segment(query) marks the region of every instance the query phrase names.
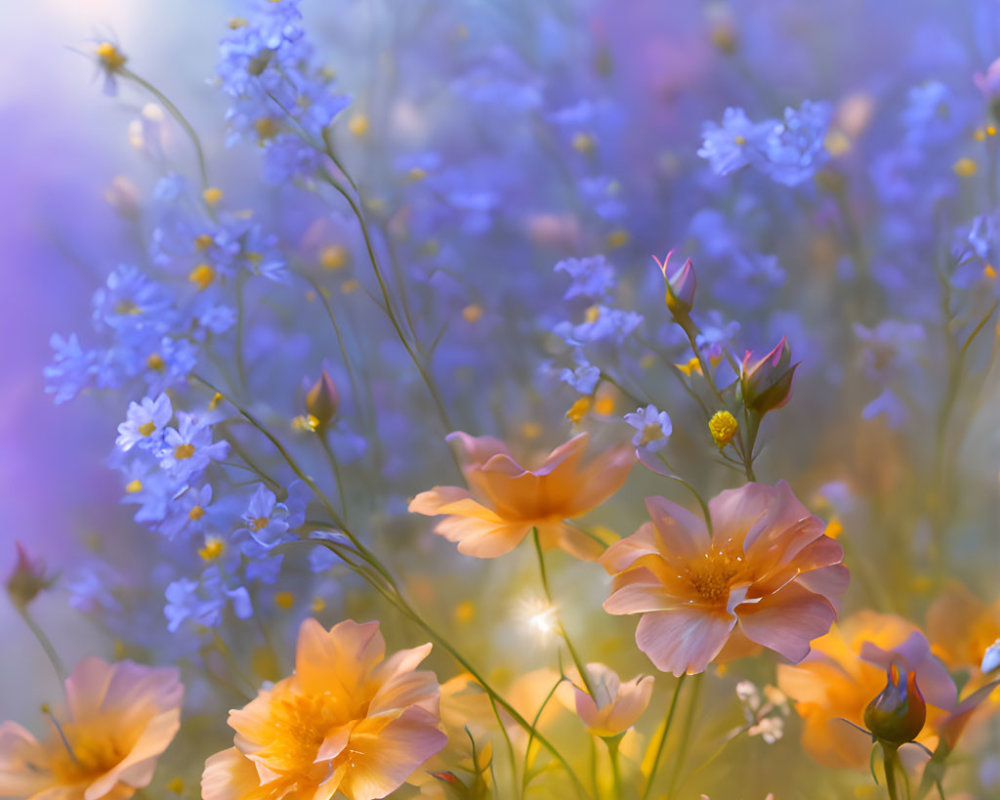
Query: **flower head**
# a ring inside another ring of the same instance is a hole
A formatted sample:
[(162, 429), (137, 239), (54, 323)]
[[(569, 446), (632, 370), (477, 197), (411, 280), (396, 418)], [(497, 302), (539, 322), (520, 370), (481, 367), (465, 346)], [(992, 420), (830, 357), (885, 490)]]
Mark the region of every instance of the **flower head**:
[(669, 264), (673, 251), (670, 251), (662, 262), (653, 255), (654, 260), (663, 275), (666, 286), (665, 302), (671, 313), (675, 315), (688, 313), (693, 306), (695, 293), (697, 286), (697, 279), (690, 259), (686, 260), (683, 265), (671, 274), (668, 274)]
[(13, 570), (6, 581), (6, 588), (8, 596), (15, 607), (22, 609), (26, 608), (39, 593), (49, 588), (54, 581), (53, 577), (46, 576), (44, 563), (40, 560), (30, 558), (21, 543), (16, 541), (17, 561)]
[(319, 378), (307, 393), (305, 400), (306, 409), (311, 418), (316, 420), (316, 429), (322, 431), (336, 415), (339, 408), (339, 393), (335, 384), (329, 374), (323, 369)]
[(234, 746), (209, 757), (201, 780), (204, 800), (248, 800), (265, 797), (331, 797), (339, 792), (350, 800), (374, 800), (394, 792), (423, 764), (446, 745), (447, 737), (439, 728), (439, 686), (433, 673), (415, 669), (431, 650), (430, 643), (385, 657), (385, 643), (376, 621), (362, 624), (347, 620), (326, 631), (316, 620), (306, 619), (299, 630), (295, 673), (264, 690), (242, 709), (230, 711), (229, 724), (235, 731)]
[(756, 359), (750, 351), (746, 353), (740, 375), (740, 385), (744, 402), (748, 408), (761, 415), (784, 406), (791, 398), (793, 377), (798, 365), (790, 363), (791, 355), (784, 337), (772, 350), (765, 355)]
[(47, 796), (73, 800), (124, 800), (150, 783), (159, 756), (165, 751), (179, 728), (183, 690), (177, 668), (151, 668), (128, 661), (109, 664), (95, 657), (81, 661), (66, 681), (66, 708), (52, 712), (51, 735), (40, 741), (14, 721), (0, 724), (0, 796), (22, 798)]
[(447, 438), (459, 444), (463, 472), (470, 490), (453, 487), (437, 487), (419, 494), (410, 502), (409, 511), (430, 516), (445, 515), (435, 528), (435, 532), (456, 543), (460, 552), (482, 558), (491, 558), (506, 554), (515, 548), (533, 528), (537, 527), (544, 550), (559, 547), (579, 557), (591, 560), (600, 552), (600, 546), (586, 535), (566, 523), (600, 505), (622, 486), (634, 462), (633, 454), (627, 448), (616, 448), (602, 453), (584, 467), (581, 463), (589, 438), (588, 433), (581, 433), (551, 452), (540, 466), (534, 470), (526, 469), (516, 462), (502, 442), (492, 437), (473, 437), (457, 431)]
[(644, 409), (638, 409), (633, 413), (625, 414), (624, 421), (637, 431), (632, 440), (632, 444), (640, 451), (648, 453), (654, 453), (664, 448), (672, 431), (672, 423), (667, 412), (658, 410), (655, 406), (650, 404)]
[(747, 654), (762, 645), (797, 663), (809, 653), (810, 641), (826, 633), (836, 617), (836, 605), (849, 580), (840, 544), (824, 535), (825, 525), (801, 505), (785, 482), (773, 486), (751, 483), (713, 498), (708, 504), (714, 536), (710, 536), (703, 520), (662, 497), (645, 501), (652, 521), (643, 525), (637, 533), (610, 546), (600, 561), (613, 576), (612, 593), (603, 606), (611, 614), (641, 614), (635, 641), (659, 669), (677, 674), (702, 672), (712, 660)]
[(118, 426), (118, 437), (115, 444), (126, 453), (134, 446), (154, 448), (161, 443), (165, 428), (173, 417), (173, 408), (169, 397), (165, 393), (161, 393), (155, 399), (148, 397), (143, 398), (140, 403), (130, 402), (126, 420)]
[(578, 685), (574, 685), (574, 699), (576, 712), (589, 731), (596, 736), (608, 738), (620, 735), (633, 726), (649, 705), (654, 687), (653, 676), (639, 676), (623, 684), (617, 673), (603, 664), (592, 663), (586, 665), (589, 683), (594, 690), (593, 696)]
[(894, 662), (886, 669), (887, 681), (885, 688), (869, 703), (864, 712), (864, 721), (867, 728), (878, 741), (897, 746), (914, 740), (922, 730), (926, 720), (927, 713), (926, 704), (917, 684), (915, 673), (907, 669), (902, 677), (899, 668)]

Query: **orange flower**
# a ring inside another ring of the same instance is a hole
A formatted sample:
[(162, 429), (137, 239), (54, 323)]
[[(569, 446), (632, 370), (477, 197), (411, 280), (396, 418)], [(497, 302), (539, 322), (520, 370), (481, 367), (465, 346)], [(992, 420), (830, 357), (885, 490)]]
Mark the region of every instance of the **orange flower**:
[(589, 436), (583, 432), (554, 450), (536, 470), (525, 469), (514, 460), (503, 443), (492, 437), (474, 437), (457, 431), (447, 438), (459, 442), (463, 472), (471, 491), (455, 487), (437, 487), (419, 494), (410, 502), (409, 511), (430, 516), (446, 515), (435, 527), (435, 532), (457, 543), (459, 552), (481, 558), (491, 558), (506, 554), (515, 548), (533, 528), (538, 528), (543, 549), (561, 548), (583, 559), (594, 560), (602, 551), (602, 546), (564, 521), (582, 515), (601, 504), (622, 486), (634, 461), (632, 448), (617, 448), (603, 453), (585, 467), (580, 465)]
[(778, 687), (796, 702), (796, 710), (804, 721), (803, 746), (812, 757), (826, 766), (864, 768), (868, 766), (873, 738), (843, 721), (845, 719), (863, 728), (865, 707), (886, 687), (886, 665), (897, 664), (900, 672), (912, 673), (927, 704), (927, 723), (916, 740), (932, 749), (936, 744), (940, 727), (956, 707), (957, 691), (943, 665), (931, 655), (928, 643), (916, 626), (900, 617), (864, 611), (836, 626), (825, 636), (813, 642), (811, 655), (799, 666), (780, 665), (778, 669)]
[(159, 756), (165, 751), (179, 728), (183, 689), (177, 668), (151, 668), (127, 661), (111, 664), (92, 657), (81, 662), (66, 681), (66, 708), (53, 712), (52, 732), (41, 742), (15, 722), (0, 724), (0, 796), (19, 798), (46, 798), (61, 800), (124, 800), (150, 783)]
[(984, 680), (980, 668), (987, 649), (1000, 639), (1000, 600), (990, 606), (973, 595), (963, 584), (953, 583), (932, 605), (927, 614), (927, 626), (933, 652), (954, 670), (973, 670), (972, 681), (978, 684)]
[(375, 800), (394, 791), (446, 744), (447, 738), (439, 729), (439, 687), (433, 672), (415, 670), (431, 650), (430, 643), (385, 657), (385, 644), (377, 623), (342, 622), (327, 631), (314, 619), (306, 619), (299, 630), (295, 674), (262, 691), (244, 708), (230, 711), (229, 724), (236, 731), (234, 746), (208, 758), (202, 778), (203, 800), (279, 800), (286, 797), (328, 800), (338, 791), (351, 800)]
[(801, 505), (785, 482), (772, 486), (754, 483), (723, 492), (708, 503), (714, 536), (710, 536), (702, 519), (663, 498), (648, 498), (646, 503), (652, 522), (644, 524), (635, 534), (610, 546), (600, 561), (615, 577), (605, 610), (613, 614), (642, 614), (636, 633), (636, 642), (658, 669), (676, 674), (702, 672), (712, 660), (739, 657), (764, 646), (796, 662), (807, 656), (810, 641), (828, 631), (836, 616), (836, 603), (849, 581), (840, 544), (824, 535), (825, 525)]
[(593, 698), (584, 688), (579, 687), (579, 678), (573, 683), (575, 711), (591, 733), (600, 737), (612, 737), (623, 733), (633, 726), (649, 705), (654, 687), (653, 676), (639, 676), (623, 684), (616, 672), (601, 663), (591, 663), (586, 666), (589, 681), (594, 690)]

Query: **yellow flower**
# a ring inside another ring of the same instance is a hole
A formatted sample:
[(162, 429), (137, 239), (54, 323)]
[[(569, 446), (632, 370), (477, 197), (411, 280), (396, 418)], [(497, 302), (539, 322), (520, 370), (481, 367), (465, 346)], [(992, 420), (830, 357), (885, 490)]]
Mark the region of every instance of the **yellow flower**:
[(396, 790), (448, 742), (439, 725), (439, 687), (433, 672), (415, 670), (431, 649), (430, 643), (385, 657), (385, 643), (376, 621), (362, 624), (347, 620), (327, 631), (314, 619), (306, 619), (300, 628), (294, 674), (259, 692), (258, 696), (242, 709), (230, 711), (229, 724), (236, 732), (234, 746), (208, 758), (202, 778), (203, 800), (277, 800), (288, 797), (331, 799), (338, 791), (349, 800), (376, 800)]
[(82, 660), (66, 681), (67, 708), (52, 712), (51, 734), (41, 742), (14, 721), (0, 724), (0, 796), (15, 798), (58, 798), (62, 800), (125, 800), (150, 783), (159, 756), (165, 751), (179, 728), (183, 691), (176, 668), (152, 668), (126, 661), (110, 664), (95, 657)]

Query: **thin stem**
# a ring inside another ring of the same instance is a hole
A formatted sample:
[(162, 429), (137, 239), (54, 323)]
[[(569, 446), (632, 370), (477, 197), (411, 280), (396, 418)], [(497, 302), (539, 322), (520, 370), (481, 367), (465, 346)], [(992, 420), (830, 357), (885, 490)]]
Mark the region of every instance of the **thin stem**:
[(896, 776), (896, 766), (898, 759), (897, 750), (882, 744), (884, 760), (883, 760), (887, 790), (890, 800), (900, 800)]
[(49, 637), (35, 621), (26, 606), (18, 606), (17, 610), (43, 649), (59, 680), (60, 684), (66, 684), (67, 674), (64, 665)]
[(496, 720), (505, 741), (508, 753), (510, 765), (512, 785), (517, 785), (518, 779), (515, 753), (513, 743), (507, 730), (503, 723), (498, 710), (496, 701), (490, 696), (490, 703)]
[(680, 747), (668, 780), (667, 798), (673, 796), (675, 787), (681, 775), (682, 768), (686, 761), (686, 757), (689, 746), (695, 716), (699, 703), (703, 677), (704, 673), (698, 673), (693, 680), (693, 688), (690, 694), (690, 701), (681, 731)]
[(175, 104), (153, 85), (127, 68), (123, 67), (118, 70), (122, 76), (131, 80), (153, 95), (168, 111), (187, 133), (193, 144), (196, 152), (200, 176), (203, 188), (207, 188), (209, 184), (206, 163), (200, 140), (194, 128)]
[(560, 685), (566, 680), (565, 676), (561, 675), (549, 691), (536, 713), (532, 723), (532, 728), (529, 732), (528, 741), (525, 749), (524, 762), (524, 770), (522, 774), (521, 789), (521, 797), (523, 797), (528, 785), (529, 779), (528, 769), (531, 751), (531, 746), (535, 738), (534, 732), (538, 724), (544, 710)]
[(619, 755), (620, 736), (604, 738), (608, 749), (609, 757), (611, 763), (614, 789), (614, 797), (618, 800), (623, 800), (624, 796), (622, 782)]
[(316, 435), (320, 442), (331, 468), (336, 485), (340, 507), (344, 521), (348, 521), (348, 516), (346, 496), (341, 472), (339, 462), (327, 438), (325, 430), (317, 430)]
[(676, 710), (681, 690), (687, 674), (682, 674), (677, 680), (661, 735), (658, 741), (654, 758), (646, 784), (640, 800), (647, 800), (652, 790), (657, 772)]
[(597, 702), (597, 698), (586, 668), (572, 643), (558, 614), (549, 586), (543, 551), (541, 546), (540, 537), (537, 527), (533, 527), (532, 534), (541, 575), (541, 580), (546, 599), (555, 616), (560, 634), (566, 645), (567, 649), (588, 694)]

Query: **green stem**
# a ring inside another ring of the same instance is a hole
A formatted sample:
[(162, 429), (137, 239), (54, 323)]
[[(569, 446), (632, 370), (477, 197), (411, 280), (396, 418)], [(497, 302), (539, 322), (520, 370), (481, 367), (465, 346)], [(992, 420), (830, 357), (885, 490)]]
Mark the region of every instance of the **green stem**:
[(49, 637), (35, 621), (26, 606), (17, 606), (17, 610), (43, 649), (59, 680), (60, 684), (66, 684), (67, 674), (64, 665)]
[(541, 580), (546, 599), (556, 619), (559, 632), (576, 667), (587, 693), (597, 702), (597, 698), (586, 668), (573, 645), (559, 616), (550, 590), (544, 556), (537, 527), (533, 527), (532, 534), (541, 575)]
[(624, 796), (621, 773), (619, 754), (620, 736), (604, 738), (604, 740), (607, 746), (612, 769), (614, 792), (614, 797), (618, 800), (623, 800)]
[(681, 731), (680, 746), (672, 769), (668, 783), (667, 797), (673, 796), (675, 787), (681, 775), (681, 770), (686, 761), (686, 757), (690, 742), (695, 715), (698, 708), (703, 677), (704, 673), (698, 673), (693, 680), (693, 688), (690, 694), (690, 701)]
[(346, 496), (341, 472), (339, 462), (327, 438), (325, 429), (316, 431), (316, 435), (320, 442), (331, 468), (336, 485), (342, 516), (345, 522), (348, 520), (348, 516)]
[(681, 690), (687, 674), (682, 674), (677, 680), (661, 735), (658, 741), (654, 758), (646, 784), (640, 800), (647, 800), (652, 790), (657, 772), (665, 747), (677, 706)]
[(153, 85), (130, 70), (123, 67), (119, 71), (122, 76), (134, 82), (154, 96), (169, 112), (185, 131), (193, 143), (196, 153), (201, 181), (204, 189), (209, 187), (206, 163), (200, 140), (194, 128), (175, 104)]
[(882, 743), (884, 759), (883, 759), (887, 791), (889, 796), (890, 800), (900, 800), (896, 775), (896, 767), (898, 760), (898, 754), (896, 748), (891, 748)]

